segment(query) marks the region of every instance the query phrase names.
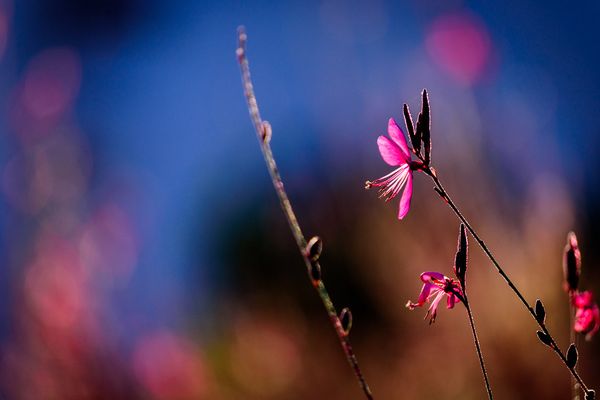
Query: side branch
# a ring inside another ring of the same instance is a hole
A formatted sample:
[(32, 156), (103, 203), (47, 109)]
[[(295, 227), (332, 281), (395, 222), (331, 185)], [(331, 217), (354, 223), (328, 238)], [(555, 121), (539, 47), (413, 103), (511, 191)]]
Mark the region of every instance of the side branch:
[(487, 246), (463, 215), (442, 185), (433, 168), (428, 168), (423, 171), (431, 177), (435, 185), (434, 189), (441, 198), (445, 201), (462, 223), (463, 223), (482, 249), (497, 271), (522, 303), (539, 326), (541, 330), (548, 338), (548, 343), (546, 343), (557, 355), (570, 372), (572, 376), (579, 384), (586, 396), (593, 396), (594, 391), (588, 388), (574, 367), (569, 365), (565, 355), (562, 351), (549, 331), (544, 321), (537, 318), (534, 308), (529, 303), (505, 272)]
[[(321, 278), (321, 268), (318, 260), (322, 244), (318, 238), (314, 238), (307, 242), (303, 234), (286, 192), (270, 146), (271, 130), (270, 124), (261, 118), (250, 75), (249, 65), (246, 53), (246, 44), (247, 36), (242, 26), (238, 30), (238, 46), (236, 53), (240, 67), (243, 87), (251, 120), (254, 126), (267, 167), (281, 206), (303, 259), (306, 265), (309, 277), (324, 306), (339, 340), (341, 346), (364, 394), (367, 399), (373, 398), (368, 385), (362, 373), (350, 342), (349, 336), (350, 322), (345, 327), (337, 312)], [(351, 323), (351, 315), (348, 309), (344, 309), (341, 317), (346, 317)]]

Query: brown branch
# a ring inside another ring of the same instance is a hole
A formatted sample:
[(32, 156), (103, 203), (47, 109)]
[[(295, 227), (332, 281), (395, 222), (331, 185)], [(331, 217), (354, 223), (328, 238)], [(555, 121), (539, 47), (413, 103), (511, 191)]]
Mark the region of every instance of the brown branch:
[[(264, 158), (283, 211), (286, 217), (295, 240), (306, 265), (309, 277), (323, 304), (339, 340), (340, 344), (366, 398), (373, 399), (372, 394), (360, 368), (349, 339), (349, 327), (344, 327), (321, 278), (321, 268), (318, 260), (322, 246), (320, 240), (316, 237), (307, 242), (303, 234), (286, 192), (270, 146), (271, 132), (271, 127), (269, 123), (261, 118), (250, 75), (249, 65), (246, 53), (246, 44), (247, 36), (243, 27), (238, 27), (238, 46), (236, 53), (241, 70), (242, 82), (250, 116), (256, 132)], [(351, 321), (349, 310), (345, 309), (349, 317)]]
[(520, 291), (508, 276), (485, 243), (463, 215), (442, 185), (437, 175), (432, 168), (428, 167), (423, 171), (431, 177), (435, 185), (434, 189), (437, 193), (448, 205), (459, 219), (466, 227), (491, 262), (497, 271), (515, 294), (539, 326), (541, 330), (547, 337), (549, 341), (547, 344), (557, 355), (579, 385), (584, 393), (591, 396), (593, 390), (588, 388), (574, 367), (570, 366), (567, 362), (566, 357), (549, 331), (543, 319), (537, 318), (534, 308), (528, 302)]

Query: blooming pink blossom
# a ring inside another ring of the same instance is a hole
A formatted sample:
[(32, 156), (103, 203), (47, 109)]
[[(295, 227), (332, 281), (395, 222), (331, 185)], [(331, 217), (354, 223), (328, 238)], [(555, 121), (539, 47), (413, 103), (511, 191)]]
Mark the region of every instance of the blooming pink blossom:
[(420, 277), (424, 284), (416, 304), (408, 300), (406, 307), (412, 310), (416, 307), (420, 307), (432, 299), (431, 303), (425, 318), (430, 317), (430, 324), (434, 322), (436, 317), (438, 305), (445, 295), (447, 296), (447, 308), (452, 309), (462, 296), (462, 288), (457, 280), (449, 278), (438, 272), (423, 272)]
[(391, 140), (384, 136), (379, 136), (377, 142), (381, 156), (386, 163), (397, 168), (388, 174), (376, 180), (366, 182), (366, 188), (379, 187), (380, 198), (384, 198), (388, 201), (394, 198), (403, 190), (399, 206), (398, 218), (403, 219), (409, 211), (412, 195), (413, 185), (412, 178), (412, 172), (424, 166), (420, 161), (412, 161), (411, 155), (404, 134), (393, 118), (390, 118), (388, 124), (388, 134)]
[(575, 320), (573, 330), (579, 333), (586, 333), (586, 340), (590, 340), (593, 335), (600, 329), (600, 310), (597, 305), (593, 300), (593, 294), (589, 291), (583, 291), (585, 292), (575, 293), (572, 297), (572, 303), (575, 308)]

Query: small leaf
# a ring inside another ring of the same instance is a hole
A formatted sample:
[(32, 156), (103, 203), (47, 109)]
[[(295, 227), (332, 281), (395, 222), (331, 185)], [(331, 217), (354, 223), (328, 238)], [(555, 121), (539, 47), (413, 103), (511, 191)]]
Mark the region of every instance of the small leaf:
[(352, 314), (349, 308), (345, 307), (347, 308), (342, 309), (342, 310), (339, 317), (342, 327), (346, 335), (348, 335), (352, 326), (353, 319)]
[(416, 154), (420, 153), (421, 142), (421, 138), (418, 134), (421, 132), (415, 132), (413, 123), (409, 108), (407, 104), (403, 104), (403, 111), (405, 123), (413, 149)]
[(536, 302), (535, 307), (535, 311), (536, 319), (540, 324), (544, 324), (545, 320), (546, 313), (543, 304), (540, 299), (537, 299)]
[(312, 261), (317, 261), (320, 257), (322, 250), (323, 246), (323, 242), (319, 236), (313, 236), (308, 242), (306, 246), (305, 252), (307, 257)]
[(538, 330), (536, 333), (540, 341), (545, 344), (549, 346), (551, 346), (551, 340), (550, 336), (545, 333), (545, 332)]
[(566, 356), (567, 364), (570, 368), (574, 368), (577, 362), (578, 358), (578, 352), (576, 347), (575, 344), (571, 344), (568, 349), (567, 352)]

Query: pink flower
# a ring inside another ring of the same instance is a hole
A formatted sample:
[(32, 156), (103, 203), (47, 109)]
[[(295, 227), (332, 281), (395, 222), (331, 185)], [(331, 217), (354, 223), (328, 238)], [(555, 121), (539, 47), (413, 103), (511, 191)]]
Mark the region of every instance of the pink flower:
[(420, 277), (424, 284), (416, 304), (408, 300), (406, 307), (412, 310), (416, 307), (420, 307), (433, 298), (425, 318), (430, 317), (430, 324), (434, 322), (436, 317), (438, 305), (445, 295), (447, 296), (447, 308), (451, 310), (458, 301), (462, 298), (462, 288), (457, 280), (449, 278), (438, 272), (423, 272)]
[(574, 331), (581, 333), (586, 333), (586, 340), (590, 340), (593, 335), (600, 329), (600, 310), (595, 302), (593, 302), (593, 294), (589, 291), (585, 291), (580, 293), (575, 293), (572, 297), (572, 303), (576, 310), (575, 314)]
[(411, 155), (404, 134), (393, 118), (390, 118), (388, 124), (388, 134), (391, 140), (384, 136), (379, 136), (377, 142), (381, 156), (386, 163), (397, 168), (390, 173), (376, 180), (366, 182), (366, 188), (379, 187), (380, 198), (384, 198), (388, 201), (394, 198), (404, 189), (403, 193), (400, 200), (398, 218), (403, 219), (409, 211), (412, 195), (413, 185), (412, 178), (412, 172), (424, 166), (420, 161), (412, 161)]

